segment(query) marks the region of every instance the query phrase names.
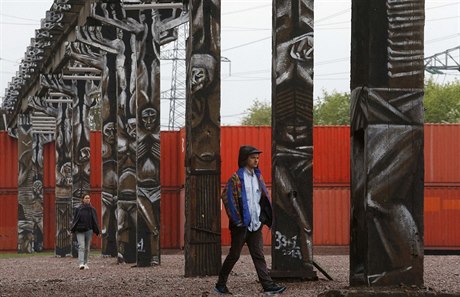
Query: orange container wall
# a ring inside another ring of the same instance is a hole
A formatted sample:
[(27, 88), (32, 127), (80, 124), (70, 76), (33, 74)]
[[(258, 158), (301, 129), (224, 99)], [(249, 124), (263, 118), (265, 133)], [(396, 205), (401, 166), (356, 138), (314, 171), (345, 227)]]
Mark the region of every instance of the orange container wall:
[(161, 162), (160, 166), (161, 176), (160, 176), (162, 189), (171, 187), (176, 188), (180, 185), (180, 175), (183, 174), (182, 166), (180, 166), (180, 148), (181, 150), (179, 133), (171, 131), (163, 131), (160, 136), (161, 146)]
[(425, 247), (445, 247), (443, 248), (453, 247), (460, 248), (460, 187), (425, 187), (424, 222), (425, 228), (424, 232), (425, 236)]
[(313, 180), (314, 184), (331, 184), (348, 185), (350, 181), (350, 130), (348, 126), (318, 126), (313, 128), (313, 143), (314, 147), (313, 164)]
[(55, 176), (56, 178), (55, 169), (55, 146), (54, 142), (53, 142), (46, 144), (44, 147), (44, 187), (47, 188), (54, 188), (55, 186)]
[(425, 126), (424, 134), (425, 138), (425, 184), (429, 184), (435, 186), (442, 184), (453, 186), (460, 186), (460, 124), (445, 124), (441, 125), (435, 124), (429, 124)]
[(18, 225), (17, 219), (18, 215), (17, 192), (13, 192), (12, 194), (0, 194), (0, 198), (2, 206), (0, 208), (0, 250), (17, 250), (17, 235)]
[(185, 128), (182, 128), (179, 132), (179, 184), (181, 185), (185, 185), (185, 166), (186, 168), (185, 159), (185, 155), (186, 145), (185, 147), (186, 139), (186, 135)]
[(102, 139), (101, 132), (97, 131), (92, 131), (90, 135), (90, 158), (91, 156), (90, 165), (90, 186), (92, 190), (97, 189), (101, 189), (102, 185)]
[(17, 190), (18, 182), (18, 145), (16, 139), (12, 138), (5, 132), (0, 132), (0, 192), (7, 190)]
[(180, 152), (181, 148), (180, 141), (180, 136), (179, 132), (163, 131), (160, 136), (161, 138), (161, 163), (160, 167), (161, 175), (161, 193), (160, 216), (161, 223), (160, 238), (160, 244), (161, 248), (180, 248), (181, 237), (180, 226), (183, 221), (180, 215), (180, 179), (183, 174), (183, 166), (180, 166)]
[(350, 191), (348, 187), (341, 187), (325, 188), (322, 187), (318, 188), (314, 188), (313, 205), (313, 241), (314, 245), (349, 245), (350, 213)]
[(44, 228), (44, 248), (49, 250), (53, 250), (55, 246), (56, 225), (55, 196), (54, 189), (45, 190), (44, 197), (44, 216), (43, 220)]
[(160, 243), (161, 248), (181, 248), (180, 244), (181, 240), (180, 224), (183, 224), (183, 220), (181, 220), (179, 211), (180, 209), (180, 191), (162, 191), (161, 196), (161, 212), (160, 216), (161, 220)]

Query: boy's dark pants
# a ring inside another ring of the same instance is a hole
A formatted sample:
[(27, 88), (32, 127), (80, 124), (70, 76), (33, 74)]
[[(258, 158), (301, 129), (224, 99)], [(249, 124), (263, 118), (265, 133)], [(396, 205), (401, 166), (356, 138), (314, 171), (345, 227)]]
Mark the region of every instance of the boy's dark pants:
[(223, 286), (226, 284), (229, 274), (238, 260), (242, 249), (245, 243), (247, 244), (260, 282), (264, 289), (273, 284), (273, 281), (269, 275), (263, 252), (262, 226), (257, 231), (251, 232), (245, 227), (230, 226), (231, 235), (231, 247), (220, 271), (218, 281), (216, 286)]

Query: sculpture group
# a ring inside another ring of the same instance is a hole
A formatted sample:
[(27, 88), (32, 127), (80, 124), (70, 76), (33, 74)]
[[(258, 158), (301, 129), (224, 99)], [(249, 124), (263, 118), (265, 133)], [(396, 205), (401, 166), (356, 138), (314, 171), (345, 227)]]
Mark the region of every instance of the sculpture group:
[[(102, 255), (117, 257), (118, 261), (145, 266), (160, 264), (160, 45), (177, 39), (177, 26), (189, 22), (187, 50), (185, 276), (216, 275), (221, 265), (220, 218), (220, 0), (162, 1), (143, 3), (136, 1), (105, 1), (55, 0), (26, 53), (18, 73), (6, 91), (3, 109), (7, 111), (7, 123), (10, 135), (18, 138), (19, 155), (18, 200), (18, 251), (26, 253), (43, 250), (43, 144), (55, 140), (56, 154), (56, 255), (65, 256), (72, 253), (72, 239), (68, 231), (73, 210), (82, 196), (90, 192), (90, 167), (89, 110), (100, 100), (102, 107)], [(350, 284), (355, 285), (423, 284), (423, 50), (424, 0), (352, 0), (352, 11), (351, 137), (352, 145)], [(273, 201), (276, 223), (273, 229), (272, 275), (317, 280), (313, 259), (313, 166), (314, 155), (312, 130), (314, 10), (313, 0), (274, 0), (273, 4), (272, 93), (272, 151)]]

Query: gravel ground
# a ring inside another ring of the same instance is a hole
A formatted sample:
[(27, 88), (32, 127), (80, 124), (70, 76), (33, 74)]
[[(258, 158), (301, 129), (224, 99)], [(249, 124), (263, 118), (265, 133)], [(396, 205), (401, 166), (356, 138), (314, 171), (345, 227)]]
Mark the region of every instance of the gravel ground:
[[(104, 258), (95, 253), (91, 254), (89, 264), (90, 270), (78, 270), (76, 259), (68, 258), (59, 258), (49, 255), (13, 257), (0, 257), (0, 296), (154, 296), (217, 296), (213, 289), (217, 277), (184, 278), (184, 257), (181, 251), (173, 254), (162, 255), (162, 266), (143, 268), (136, 268), (127, 264), (119, 266), (114, 258)], [(316, 296), (320, 293), (332, 289), (342, 289), (348, 286), (348, 270), (349, 264), (348, 255), (333, 255), (325, 253), (314, 256), (315, 260), (333, 277), (334, 281), (329, 281), (318, 272), (319, 280), (314, 282), (281, 282), (288, 287), (283, 296)], [(460, 256), (425, 256), (425, 286), (423, 290), (432, 290), (438, 292), (457, 293), (460, 297)], [(229, 279), (228, 286), (235, 296), (261, 296), (261, 286), (256, 282), (257, 277), (249, 255), (243, 254), (236, 265)], [(267, 263), (271, 263), (270, 256), (267, 256)], [(225, 250), (222, 255), (227, 255)]]

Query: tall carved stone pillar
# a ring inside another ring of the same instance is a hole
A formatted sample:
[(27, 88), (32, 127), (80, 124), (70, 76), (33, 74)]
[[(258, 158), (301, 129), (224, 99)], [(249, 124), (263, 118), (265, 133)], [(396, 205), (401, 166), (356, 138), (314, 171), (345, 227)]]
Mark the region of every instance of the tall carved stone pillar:
[(272, 121), (273, 155), (272, 159), (273, 193), (273, 209), (275, 216), (275, 223), (273, 227), (272, 250), (272, 265), (271, 276), (276, 277), (289, 277), (313, 280), (317, 278), (316, 273), (313, 269), (313, 256), (312, 252), (313, 238), (313, 178), (312, 170), (313, 144), (313, 135), (312, 131), (313, 119), (313, 0), (274, 0), (273, 5), (273, 26)]
[(186, 191), (185, 254), (185, 276), (217, 275), (221, 266), (220, 201), (220, 0), (191, 0), (189, 4), (190, 22), (190, 31), (188, 45), (186, 126)]
[(352, 42), (351, 123), (351, 178), (350, 285), (423, 285), (423, 199), (424, 177), (423, 138), (423, 98), (424, 50), (423, 46), (424, 20), (424, 0), (378, 1), (352, 0)]
[(56, 157), (56, 166), (55, 170), (56, 178), (55, 196), (56, 218), (56, 238), (55, 255), (63, 257), (71, 254), (72, 241), (72, 237), (69, 230), (71, 222), (73, 218), (72, 197), (72, 186), (73, 184), (72, 171), (72, 109), (71, 104), (64, 103), (60, 103), (57, 113), (56, 124), (56, 141), (55, 145)]
[[(117, 128), (118, 142), (118, 149), (117, 153), (118, 163), (118, 190), (117, 215), (118, 261), (121, 263), (136, 263), (137, 259), (137, 198), (136, 155), (136, 132), (137, 128), (136, 111), (136, 70), (137, 66), (136, 59), (136, 52), (133, 46), (136, 42), (136, 35), (129, 31), (119, 31), (124, 45), (122, 55), (123, 69), (120, 69), (118, 85), (118, 124)], [(129, 11), (130, 15), (135, 17), (135, 12)]]
[[(102, 255), (112, 256), (113, 257), (117, 256), (116, 234), (117, 230), (116, 212), (117, 208), (117, 186), (118, 182), (117, 169), (117, 126), (116, 122), (117, 118), (117, 56), (111, 53), (107, 53), (105, 66), (102, 72), (101, 90), (102, 94), (102, 157), (102, 219), (101, 223), (102, 229)], [(102, 35), (109, 40), (116, 40), (116, 28), (104, 25), (102, 28)]]
[[(72, 164), (71, 160), (72, 150), (72, 117), (72, 109), (69, 103), (60, 103), (56, 106), (46, 103), (45, 98), (33, 97), (29, 97), (29, 106), (50, 116), (56, 118), (55, 139), (55, 154), (56, 158), (55, 171), (56, 180), (55, 191), (56, 234), (55, 237), (55, 252), (56, 256), (64, 257), (71, 254), (71, 236), (69, 228), (72, 218)], [(49, 75), (42, 75), (40, 79), (42, 86), (57, 91), (64, 91), (63, 83)], [(43, 169), (37, 169), (38, 176)], [(46, 143), (51, 139), (45, 139)], [(36, 161), (39, 164), (44, 161)], [(36, 168), (43, 165), (37, 165)]]
[(52, 140), (52, 136), (50, 135), (46, 136), (42, 134), (33, 134), (33, 150), (32, 161), (33, 183), (33, 203), (34, 207), (32, 216), (34, 224), (34, 249), (37, 253), (43, 251), (44, 247), (43, 219), (44, 215), (43, 209), (44, 197), (43, 184), (44, 186), (44, 157), (43, 153), (44, 149), (44, 144)]
[[(74, 97), (72, 119), (72, 139), (73, 143), (72, 158), (72, 165), (73, 171), (72, 178), (73, 182), (72, 195), (72, 205), (74, 212), (81, 205), (82, 197), (85, 195), (90, 193), (90, 133), (89, 112), (91, 104), (91, 92), (95, 90), (91, 88), (95, 85), (90, 81), (79, 80), (73, 83), (76, 84), (77, 96)], [(76, 240), (76, 236), (73, 236), (73, 249), (72, 253), (74, 257), (78, 257), (78, 243)]]
[(137, 266), (147, 266), (160, 264), (160, 136), (160, 52), (158, 20), (158, 13), (153, 14), (151, 10), (143, 10), (137, 19), (145, 26), (145, 30), (136, 43), (137, 60), (136, 93), (137, 107), (136, 111), (137, 119), (137, 171), (137, 255)]
[[(34, 152), (34, 141), (32, 131), (32, 126), (29, 114), (20, 114), (18, 117), (18, 160), (19, 164), (18, 169), (18, 253), (31, 253), (35, 251), (36, 233), (42, 232), (43, 216), (43, 201), (34, 199), (34, 177), (32, 164)], [(41, 212), (41, 221), (37, 226), (35, 217), (37, 212)], [(41, 238), (41, 246), (43, 239)]]

